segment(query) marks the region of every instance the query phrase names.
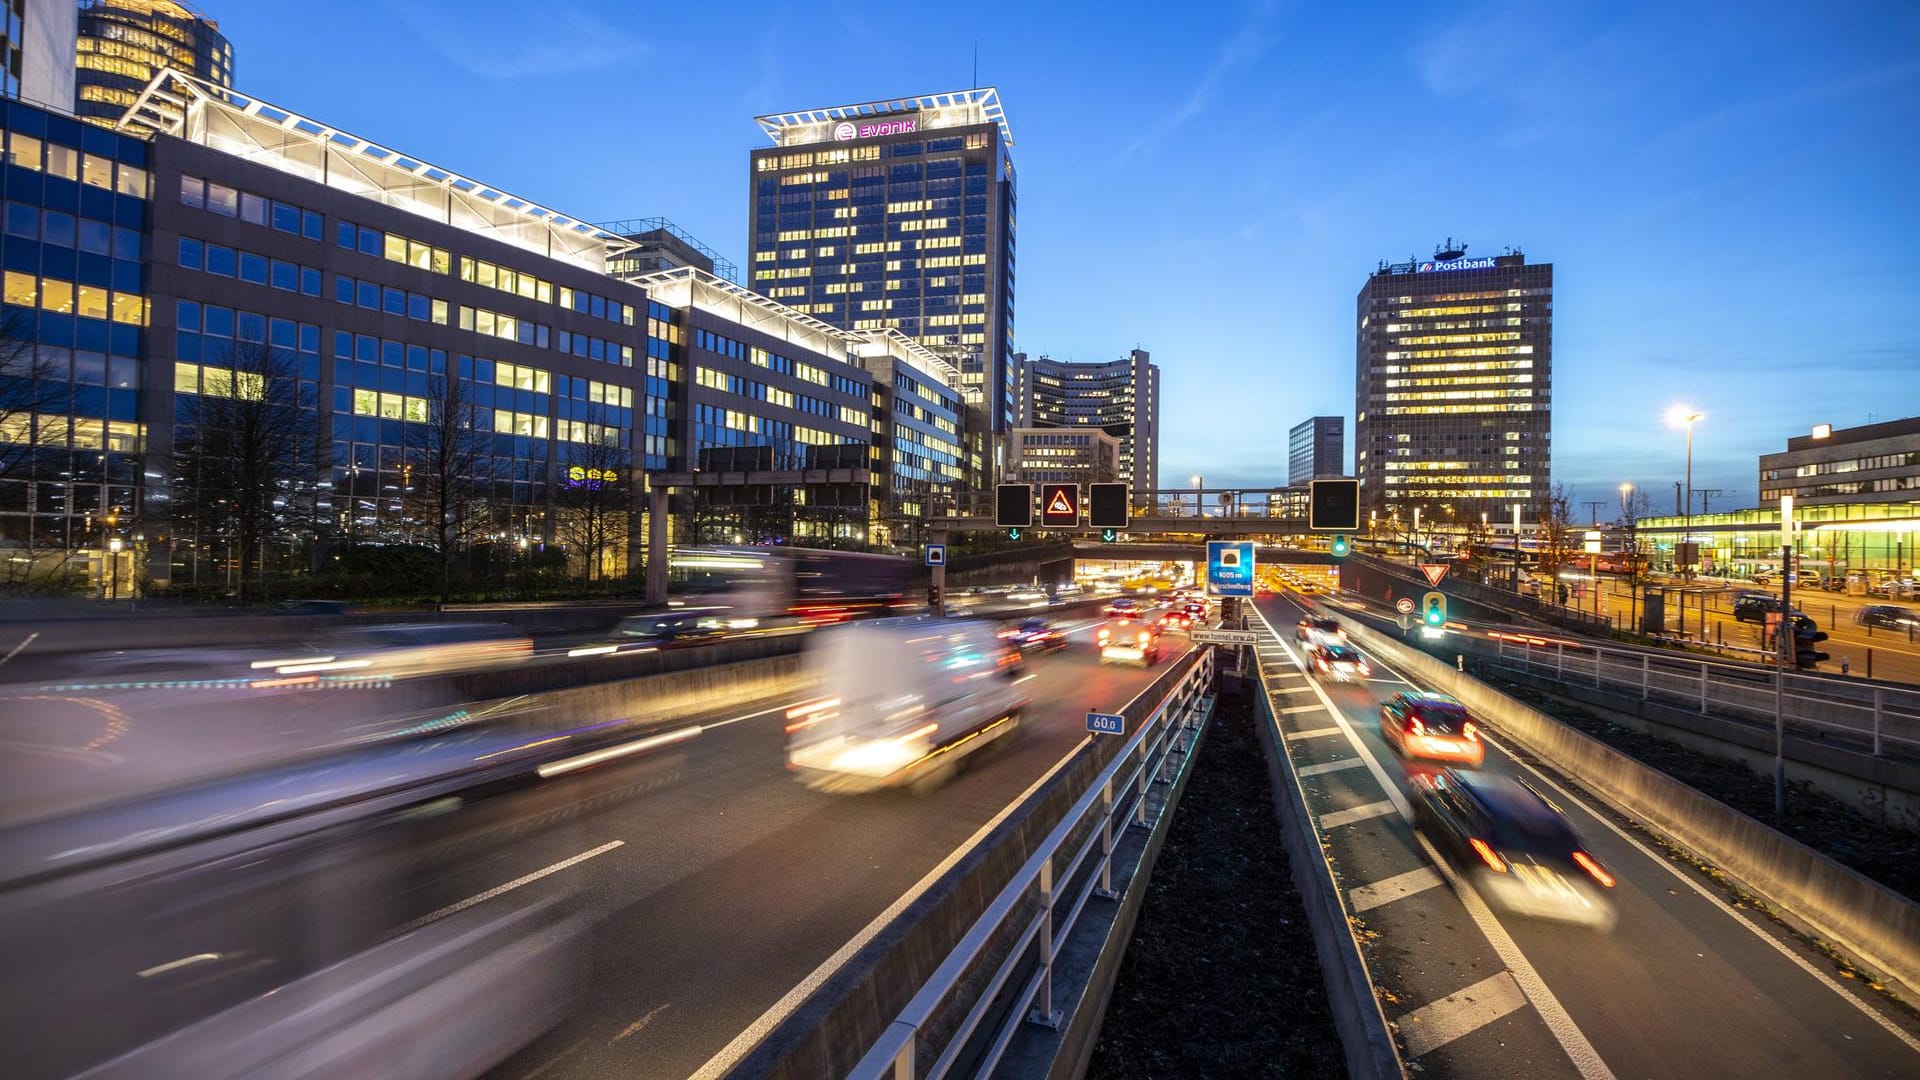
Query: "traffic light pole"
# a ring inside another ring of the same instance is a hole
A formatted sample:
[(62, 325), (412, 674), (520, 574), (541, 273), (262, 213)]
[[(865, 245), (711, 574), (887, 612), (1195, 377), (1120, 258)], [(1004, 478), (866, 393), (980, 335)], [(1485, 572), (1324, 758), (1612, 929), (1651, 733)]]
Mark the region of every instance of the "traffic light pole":
[[(945, 588), (946, 568), (944, 559), (938, 564), (930, 567), (930, 595), (929, 613), (935, 617), (944, 617), (946, 594)], [(929, 543), (945, 548), (948, 541), (947, 529), (936, 529), (929, 532)]]
[(1782, 604), (1781, 617), (1776, 634), (1777, 669), (1776, 678), (1775, 723), (1776, 750), (1774, 760), (1774, 804), (1776, 823), (1784, 819), (1785, 788), (1784, 771), (1784, 681), (1790, 649), (1795, 648), (1796, 636), (1792, 617), (1791, 596), (1793, 575), (1790, 569), (1792, 550), (1791, 544), (1782, 544)]

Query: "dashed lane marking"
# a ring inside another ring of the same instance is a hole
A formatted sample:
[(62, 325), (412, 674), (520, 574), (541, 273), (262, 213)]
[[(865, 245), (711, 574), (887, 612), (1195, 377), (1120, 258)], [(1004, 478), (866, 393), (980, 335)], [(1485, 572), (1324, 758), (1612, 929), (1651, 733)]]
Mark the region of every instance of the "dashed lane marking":
[(1495, 1021), (1524, 1006), (1528, 1002), (1510, 974), (1502, 972), (1469, 987), (1403, 1015), (1396, 1023), (1409, 1057), (1418, 1057)]
[(1297, 769), (1297, 775), (1303, 778), (1344, 770), (1364, 767), (1365, 763), (1361, 758), (1353, 758), (1304, 766)]
[[(1342, 734), (1341, 730), (1336, 727), (1324, 727), (1285, 733), (1284, 738), (1289, 741), (1295, 741)], [(1299, 711), (1291, 709), (1287, 712)], [(1317, 709), (1317, 706), (1307, 707)]]
[(1423, 866), (1371, 884), (1354, 888), (1349, 893), (1351, 909), (1356, 914), (1426, 890), (1441, 884), (1443, 880), (1432, 867)]
[(1383, 800), (1321, 815), (1318, 820), (1322, 829), (1329, 829), (1394, 813), (1397, 809), (1392, 801)]

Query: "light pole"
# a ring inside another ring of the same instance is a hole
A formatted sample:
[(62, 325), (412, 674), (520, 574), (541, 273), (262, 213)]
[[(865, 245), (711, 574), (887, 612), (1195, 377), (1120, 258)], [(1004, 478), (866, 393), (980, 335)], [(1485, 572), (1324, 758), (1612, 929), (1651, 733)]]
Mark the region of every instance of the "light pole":
[[(1629, 528), (1626, 532), (1627, 543), (1623, 545), (1626, 562), (1627, 590), (1630, 596), (1629, 632), (1633, 631), (1637, 616), (1637, 590), (1639, 573), (1637, 563), (1637, 529)], [(1623, 526), (1631, 526), (1629, 502), (1634, 485), (1628, 481), (1619, 484)]]
[(1204, 506), (1202, 494), (1203, 484), (1203, 477), (1196, 474), (1190, 477), (1190, 481), (1196, 492), (1196, 517), (1204, 517)]
[(1692, 548), (1688, 546), (1691, 542), (1691, 499), (1693, 492), (1691, 481), (1691, 458), (1694, 423), (1704, 418), (1704, 412), (1684, 405), (1675, 405), (1669, 410), (1668, 417), (1670, 423), (1684, 427), (1686, 435), (1686, 453), (1683, 531), (1679, 551), (1685, 561), (1682, 570), (1683, 580), (1691, 580)]
[(119, 556), (123, 548), (123, 541), (118, 537), (111, 537), (108, 542), (111, 564), (111, 580), (109, 596), (109, 600), (117, 600), (117, 585)]

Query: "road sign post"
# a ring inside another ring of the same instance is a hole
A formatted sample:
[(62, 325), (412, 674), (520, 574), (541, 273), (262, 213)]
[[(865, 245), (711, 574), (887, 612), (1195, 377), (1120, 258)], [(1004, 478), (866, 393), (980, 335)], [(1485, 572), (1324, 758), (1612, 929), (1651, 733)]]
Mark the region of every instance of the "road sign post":
[(1396, 611), (1400, 614), (1410, 616), (1415, 612), (1416, 606), (1415, 601), (1409, 597), (1402, 597), (1396, 601), (1395, 606)]
[(946, 565), (946, 557), (947, 551), (945, 543), (928, 543), (925, 549), (925, 564), (929, 567), (937, 567)]
[(1198, 629), (1190, 632), (1190, 641), (1197, 644), (1250, 645), (1257, 643), (1257, 634), (1252, 631), (1209, 629)]
[(1421, 563), (1419, 568), (1432, 587), (1437, 587), (1440, 582), (1448, 574), (1449, 564), (1441, 563)]
[(1224, 597), (1254, 597), (1255, 566), (1254, 547), (1252, 541), (1209, 541), (1207, 547), (1207, 590), (1212, 595)]
[(1108, 714), (1090, 711), (1086, 715), (1086, 729), (1093, 734), (1121, 735), (1125, 733), (1125, 717), (1119, 714)]

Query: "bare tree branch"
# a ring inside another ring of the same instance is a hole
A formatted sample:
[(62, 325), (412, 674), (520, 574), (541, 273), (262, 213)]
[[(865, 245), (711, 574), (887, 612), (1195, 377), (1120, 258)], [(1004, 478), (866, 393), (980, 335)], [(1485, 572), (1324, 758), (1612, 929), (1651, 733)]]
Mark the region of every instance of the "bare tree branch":
[(472, 386), (450, 373), (431, 375), (425, 415), (404, 424), (405, 484), (404, 498), (408, 515), (424, 525), (429, 546), (439, 558), (441, 601), (451, 598), (453, 559), (487, 523), (485, 490), (476, 477), (480, 460), (490, 450), (490, 439), (475, 425)]

